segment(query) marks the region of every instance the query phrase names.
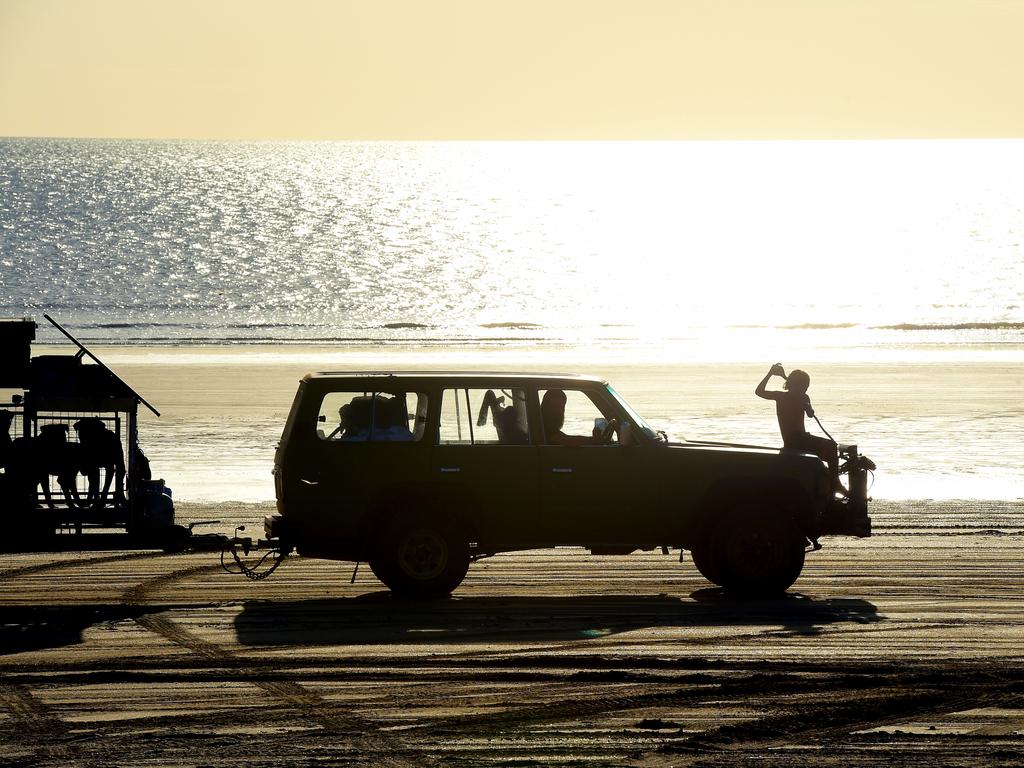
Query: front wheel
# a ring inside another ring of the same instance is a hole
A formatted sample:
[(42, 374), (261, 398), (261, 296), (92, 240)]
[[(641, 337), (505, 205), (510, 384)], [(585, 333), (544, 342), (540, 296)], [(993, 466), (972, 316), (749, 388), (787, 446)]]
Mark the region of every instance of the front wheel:
[(698, 569), (708, 580), (732, 593), (751, 596), (765, 596), (783, 594), (798, 578), (804, 565), (805, 541), (791, 518), (780, 509), (764, 508), (736, 508), (717, 522), (707, 533), (700, 545), (693, 550), (693, 559)]
[(370, 565), (376, 577), (398, 596), (416, 598), (433, 598), (448, 595), (461, 583), (467, 573), (470, 560), (467, 539), (457, 522), (435, 514), (399, 514), (391, 519), (379, 536)]

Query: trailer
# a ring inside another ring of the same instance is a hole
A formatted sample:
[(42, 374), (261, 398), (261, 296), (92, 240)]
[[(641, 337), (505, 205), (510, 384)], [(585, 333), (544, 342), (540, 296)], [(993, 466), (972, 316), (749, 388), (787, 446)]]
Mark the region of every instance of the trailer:
[(117, 534), (118, 546), (187, 549), (192, 529), (175, 524), (172, 494), (162, 479), (154, 479), (138, 441), (140, 406), (159, 417), (160, 413), (73, 335), (47, 314), (43, 317), (78, 349), (72, 354), (30, 355), (38, 324), (30, 318), (0, 319), (0, 504), (0, 548), (7, 550), (70, 549), (95, 549), (106, 538), (89, 534)]

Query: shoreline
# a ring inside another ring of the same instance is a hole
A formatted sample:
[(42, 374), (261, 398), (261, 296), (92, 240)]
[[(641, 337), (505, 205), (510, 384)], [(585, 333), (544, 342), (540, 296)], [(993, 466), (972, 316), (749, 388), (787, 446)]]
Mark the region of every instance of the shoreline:
[[(271, 501), (274, 497), (272, 478), (273, 454), (301, 377), (311, 371), (465, 370), (579, 372), (604, 377), (653, 427), (665, 430), (671, 438), (744, 443), (772, 447), (781, 445), (772, 405), (752, 395), (769, 364), (737, 361), (713, 363), (674, 358), (664, 351), (648, 360), (625, 349), (601, 350), (578, 345), (423, 348), (416, 346), (319, 347), (305, 345), (285, 348), (270, 346), (91, 347), (98, 357), (161, 412), (159, 419), (144, 411), (140, 415), (140, 443), (152, 462), (154, 476), (165, 479), (177, 502)], [(870, 494), (881, 500), (965, 499), (1024, 500), (1024, 406), (1019, 395), (1024, 385), (1024, 362), (822, 362), (801, 358), (782, 358), (788, 369), (804, 367), (813, 377), (810, 394), (819, 419), (838, 441), (857, 444), (880, 467)], [(808, 419), (807, 429), (817, 433), (817, 426)], [(776, 352), (761, 350), (761, 358)]]
[[(766, 358), (832, 365), (1024, 365), (1024, 339), (971, 341), (940, 339), (845, 340), (828, 338), (835, 331), (801, 330), (794, 341), (793, 330), (764, 329), (751, 336), (739, 328), (733, 333), (681, 337), (535, 338), (528, 337), (419, 339), (413, 338), (320, 340), (185, 340), (149, 341), (83, 341), (102, 360), (137, 362), (140, 357), (153, 361), (185, 355), (209, 362), (241, 364), (248, 360), (306, 360), (314, 362), (336, 359), (375, 361), (395, 355), (406, 359), (427, 361), (440, 360), (450, 365), (473, 365), (480, 357), (518, 363), (547, 364), (556, 359), (570, 365), (606, 360), (614, 364), (665, 364), (667, 360), (685, 364), (771, 365)], [(32, 343), (52, 353), (75, 350), (62, 339), (38, 339)]]

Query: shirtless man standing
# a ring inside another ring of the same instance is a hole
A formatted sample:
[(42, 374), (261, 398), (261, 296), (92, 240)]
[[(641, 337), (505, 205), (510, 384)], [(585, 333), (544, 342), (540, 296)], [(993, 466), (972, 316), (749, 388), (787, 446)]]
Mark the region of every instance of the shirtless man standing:
[[(774, 400), (781, 434), (786, 448), (814, 454), (827, 463), (833, 483), (834, 493), (844, 496), (848, 494), (839, 479), (838, 447), (832, 440), (809, 434), (804, 427), (804, 416), (813, 417), (814, 412), (807, 394), (810, 381), (809, 375), (801, 370), (794, 370), (787, 376), (781, 364), (775, 363), (755, 389), (755, 394), (764, 399)], [(785, 380), (784, 391), (766, 391), (766, 384), (773, 375), (778, 375)]]

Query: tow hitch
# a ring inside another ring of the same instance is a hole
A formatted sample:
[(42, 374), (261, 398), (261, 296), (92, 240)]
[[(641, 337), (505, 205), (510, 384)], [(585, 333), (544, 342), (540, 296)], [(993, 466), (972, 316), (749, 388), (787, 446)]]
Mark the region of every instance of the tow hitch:
[[(227, 545), (221, 551), (221, 566), (228, 573), (245, 575), (249, 580), (259, 581), (267, 578), (276, 570), (292, 551), (292, 546), (284, 544), (278, 538), (259, 539), (254, 543), (252, 537), (238, 535), (246, 529), (244, 525), (236, 528), (233, 537), (227, 541)], [(242, 559), (254, 552), (258, 552), (267, 550), (253, 562), (248, 562)], [(226, 560), (229, 552), (234, 562), (234, 567)], [(266, 566), (268, 560), (272, 561)]]

